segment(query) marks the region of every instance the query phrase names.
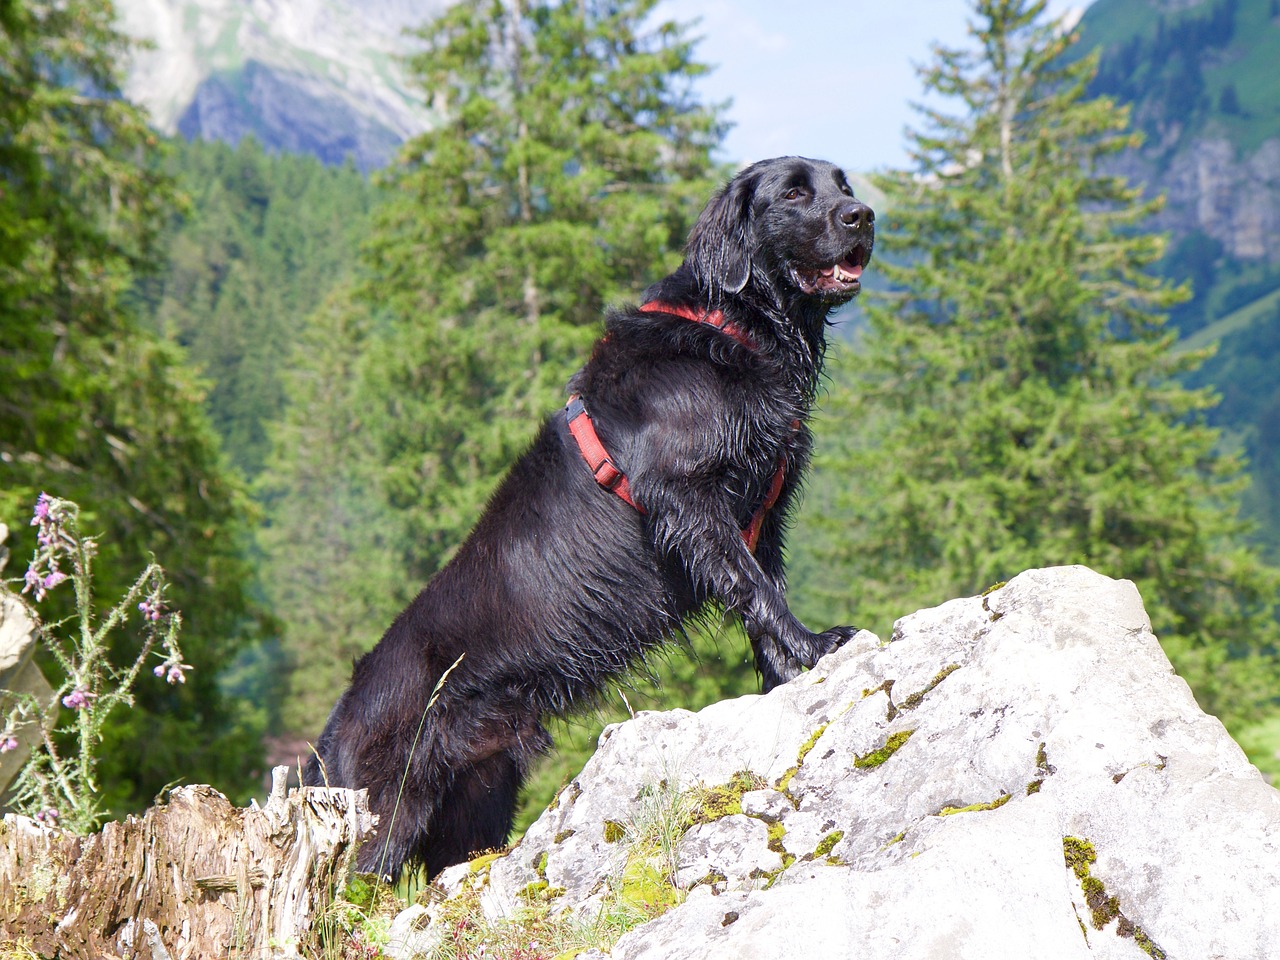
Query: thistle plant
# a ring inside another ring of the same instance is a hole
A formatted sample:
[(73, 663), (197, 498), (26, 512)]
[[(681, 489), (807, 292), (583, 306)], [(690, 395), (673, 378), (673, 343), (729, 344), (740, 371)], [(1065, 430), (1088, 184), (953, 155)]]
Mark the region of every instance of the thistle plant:
[[(31, 617), (39, 649), (56, 663), (61, 681), (47, 699), (0, 690), (0, 752), (18, 747), (17, 731), (32, 723), (41, 731), (41, 741), (17, 777), (10, 803), (12, 808), (43, 823), (83, 834), (94, 830), (103, 818), (95, 773), (97, 749), (110, 716), (117, 707), (133, 705), (133, 686), (144, 669), (171, 684), (183, 683), (189, 666), (183, 662), (178, 640), (182, 617), (167, 604), (165, 571), (152, 560), (120, 600), (103, 614), (95, 610), (92, 592), (92, 563), (98, 547), (94, 538), (80, 534), (78, 504), (41, 493), (31, 523), (37, 530), (37, 548), (21, 583), (21, 599)], [(75, 614), (48, 625), (39, 616), (38, 603), (66, 581), (75, 591)], [(137, 617), (141, 644), (132, 662), (121, 667), (110, 659), (110, 637)]]

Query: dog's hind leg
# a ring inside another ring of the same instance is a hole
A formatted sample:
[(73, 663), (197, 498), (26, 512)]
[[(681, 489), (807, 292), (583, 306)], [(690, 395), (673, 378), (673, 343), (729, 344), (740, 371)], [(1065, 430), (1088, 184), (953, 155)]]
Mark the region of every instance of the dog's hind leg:
[(505, 751), (453, 772), (450, 783), (440, 801), (440, 813), (426, 842), (424, 864), (427, 876), (433, 879), (443, 868), (465, 861), (480, 851), (502, 847), (506, 842), (512, 826), (519, 791), (523, 778), (522, 764), (519, 758)]
[(409, 778), (405, 779), (401, 788), (401, 778), (396, 777), (383, 783), (376, 796), (371, 793), (370, 806), (378, 815), (377, 834), (361, 847), (357, 856), (357, 871), (365, 873), (373, 873), (393, 883), (399, 877), (405, 864), (423, 861), (439, 807), (439, 797), (433, 795), (438, 789), (438, 785)]

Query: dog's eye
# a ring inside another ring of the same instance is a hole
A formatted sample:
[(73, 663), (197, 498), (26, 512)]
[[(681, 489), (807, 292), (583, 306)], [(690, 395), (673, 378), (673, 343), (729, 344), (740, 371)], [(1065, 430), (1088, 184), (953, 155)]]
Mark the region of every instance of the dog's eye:
[(851, 197), (853, 196), (853, 192), (849, 185), (846, 183), (842, 184), (840, 188), (842, 193)]
[(785, 199), (790, 200), (795, 200), (800, 198), (803, 192), (800, 188), (792, 187), (785, 195)]

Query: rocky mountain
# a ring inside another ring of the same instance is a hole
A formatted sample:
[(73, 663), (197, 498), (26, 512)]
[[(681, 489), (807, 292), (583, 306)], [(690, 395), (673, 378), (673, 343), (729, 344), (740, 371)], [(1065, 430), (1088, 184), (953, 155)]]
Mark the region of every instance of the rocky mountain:
[(444, 0), (164, 0), (118, 0), (119, 19), (126, 32), (153, 45), (138, 52), (128, 70), (125, 94), (148, 109), (160, 131), (234, 143), (251, 133), (270, 150), (312, 154), (329, 163), (340, 163), (350, 156), (363, 171), (385, 164), (400, 141), (425, 128), (430, 118), (419, 93), (409, 90), (400, 58), (412, 52), (415, 43), (403, 30), (419, 25), (444, 6)]
[(768, 694), (721, 702), (698, 712), (645, 713), (605, 730), (596, 754), (512, 851), (448, 869), (438, 881), (449, 896), (399, 915), (386, 952), (402, 958), (463, 954), (478, 941), (503, 956), (552, 956), (557, 929), (608, 931), (630, 912), (631, 930), (559, 956), (647, 960), (771, 957), (987, 960), (992, 957), (1265, 960), (1280, 942), (1280, 793), (1264, 781), (1216, 719), (1203, 714), (1159, 647), (1134, 585), (1072, 567), (1030, 571), (980, 597), (958, 600), (900, 619), (888, 644), (864, 632), (804, 676)]
[(1134, 124), (1147, 136), (1143, 148), (1127, 156), (1121, 170), (1152, 193), (1165, 192), (1168, 201), (1156, 224), (1181, 240), (1196, 234), (1213, 240), (1220, 254), (1236, 260), (1280, 266), (1280, 74), (1274, 67), (1280, 52), (1280, 3), (1264, 0), (1096, 0), (1084, 15), (1081, 49), (1101, 49), (1100, 69), (1091, 93), (1112, 95), (1132, 105)]

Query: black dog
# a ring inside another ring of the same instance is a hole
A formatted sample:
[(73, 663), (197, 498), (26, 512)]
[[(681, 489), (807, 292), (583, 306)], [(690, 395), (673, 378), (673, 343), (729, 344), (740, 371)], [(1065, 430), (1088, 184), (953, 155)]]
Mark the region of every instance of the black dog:
[(587, 704), (615, 677), (681, 629), (682, 620), (713, 599), (742, 615), (765, 691), (795, 676), (855, 633), (850, 626), (813, 634), (791, 614), (784, 596), (783, 533), (811, 447), (806, 422), (818, 386), (828, 312), (855, 295), (873, 244), (873, 212), (855, 199), (842, 171), (829, 163), (782, 157), (755, 164), (738, 175), (707, 205), (690, 235), (683, 266), (647, 291), (644, 306), (611, 313), (605, 336), (570, 385), (573, 397), (566, 412), (553, 415), (495, 493), (477, 526), (449, 564), (434, 577), (353, 671), (352, 683), (333, 709), (304, 778), (307, 783), (367, 788), (380, 837), (359, 854), (359, 868), (395, 877), (406, 862), (423, 863), (429, 876), (477, 851), (502, 845), (508, 836), (520, 785), (532, 760), (551, 745), (541, 720)]

